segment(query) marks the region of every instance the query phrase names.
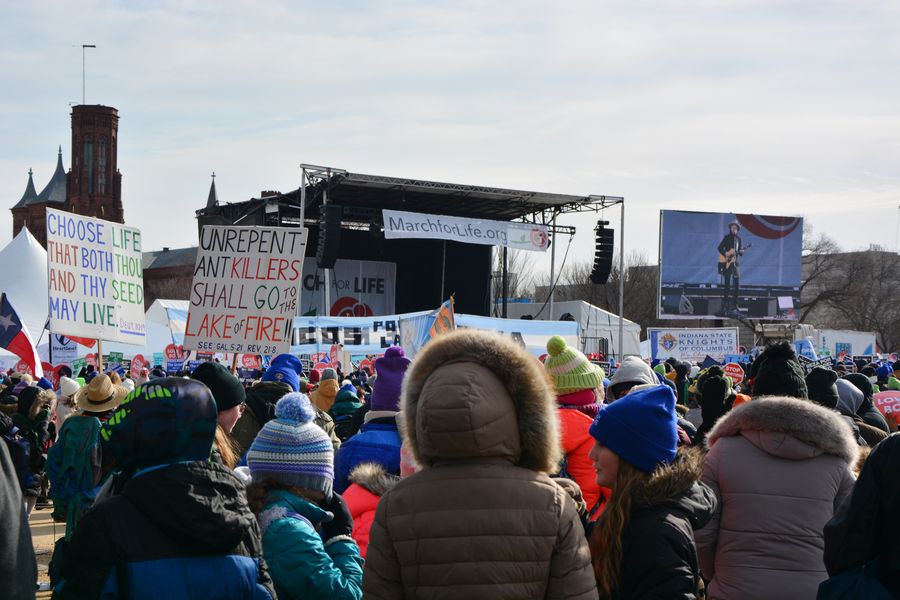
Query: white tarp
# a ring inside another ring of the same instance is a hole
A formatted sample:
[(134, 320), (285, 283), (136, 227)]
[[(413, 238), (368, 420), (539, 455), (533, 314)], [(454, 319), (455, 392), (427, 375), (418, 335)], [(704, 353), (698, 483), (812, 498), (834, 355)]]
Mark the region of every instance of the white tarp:
[[(510, 318), (530, 317), (534, 319), (558, 321), (575, 321), (578, 325), (580, 341), (579, 349), (585, 353), (597, 353), (606, 348), (607, 355), (614, 355), (618, 352), (619, 316), (582, 301), (566, 301), (564, 302), (555, 302), (551, 315), (549, 303), (545, 306), (541, 303), (510, 303), (507, 307), (507, 313)], [(640, 355), (640, 325), (623, 318), (623, 351), (625, 355)]]

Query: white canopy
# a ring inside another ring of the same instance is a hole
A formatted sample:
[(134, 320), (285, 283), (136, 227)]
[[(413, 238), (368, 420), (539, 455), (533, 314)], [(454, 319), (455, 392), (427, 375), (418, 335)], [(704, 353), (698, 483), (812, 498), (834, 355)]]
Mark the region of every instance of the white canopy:
[(19, 234), (0, 251), (0, 292), (6, 293), (9, 301), (35, 342), (40, 338), (48, 317), (48, 288), (47, 255), (46, 251), (24, 226)]
[[(541, 303), (511, 303), (507, 305), (507, 313), (509, 318), (518, 318), (529, 317), (541, 320), (566, 321), (576, 321), (579, 326), (580, 350), (586, 353), (593, 353), (604, 350), (606, 344), (606, 354), (616, 354), (618, 350), (619, 320), (618, 316), (581, 300), (575, 301), (555, 302), (551, 313), (549, 303), (545, 306)], [(623, 355), (640, 354), (640, 325), (623, 318)]]

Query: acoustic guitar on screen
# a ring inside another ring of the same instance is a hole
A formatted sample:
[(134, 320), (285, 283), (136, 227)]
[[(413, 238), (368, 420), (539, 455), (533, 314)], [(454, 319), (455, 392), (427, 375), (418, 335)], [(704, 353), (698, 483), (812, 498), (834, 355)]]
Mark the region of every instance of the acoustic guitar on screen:
[[(724, 254), (719, 253), (718, 266), (718, 272), (722, 273), (727, 269), (731, 268), (736, 262), (738, 257), (736, 254), (734, 249), (730, 249)], [(743, 248), (744, 251), (751, 249), (753, 245), (752, 243)]]

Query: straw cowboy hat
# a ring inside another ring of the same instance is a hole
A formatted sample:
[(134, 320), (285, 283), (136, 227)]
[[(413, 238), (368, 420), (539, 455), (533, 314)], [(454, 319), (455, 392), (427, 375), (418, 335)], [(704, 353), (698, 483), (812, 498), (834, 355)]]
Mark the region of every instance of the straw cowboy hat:
[(102, 412), (116, 408), (128, 393), (127, 389), (120, 385), (114, 385), (107, 374), (101, 374), (93, 378), (88, 385), (81, 388), (77, 393), (75, 399), (76, 406), (80, 409), (89, 412)]

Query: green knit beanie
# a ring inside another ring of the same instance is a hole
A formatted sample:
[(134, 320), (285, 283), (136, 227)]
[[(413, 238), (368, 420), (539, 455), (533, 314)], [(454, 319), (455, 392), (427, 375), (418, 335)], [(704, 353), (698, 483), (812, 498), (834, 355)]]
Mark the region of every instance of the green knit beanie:
[(888, 390), (896, 390), (900, 391), (900, 380), (894, 377), (890, 377), (888, 380), (887, 387)]
[(601, 368), (591, 363), (584, 354), (573, 348), (567, 346), (566, 341), (559, 335), (550, 338), (547, 343), (548, 354), (544, 362), (545, 367), (551, 376), (558, 395), (563, 395), (586, 389), (596, 389), (602, 386), (605, 375)]

